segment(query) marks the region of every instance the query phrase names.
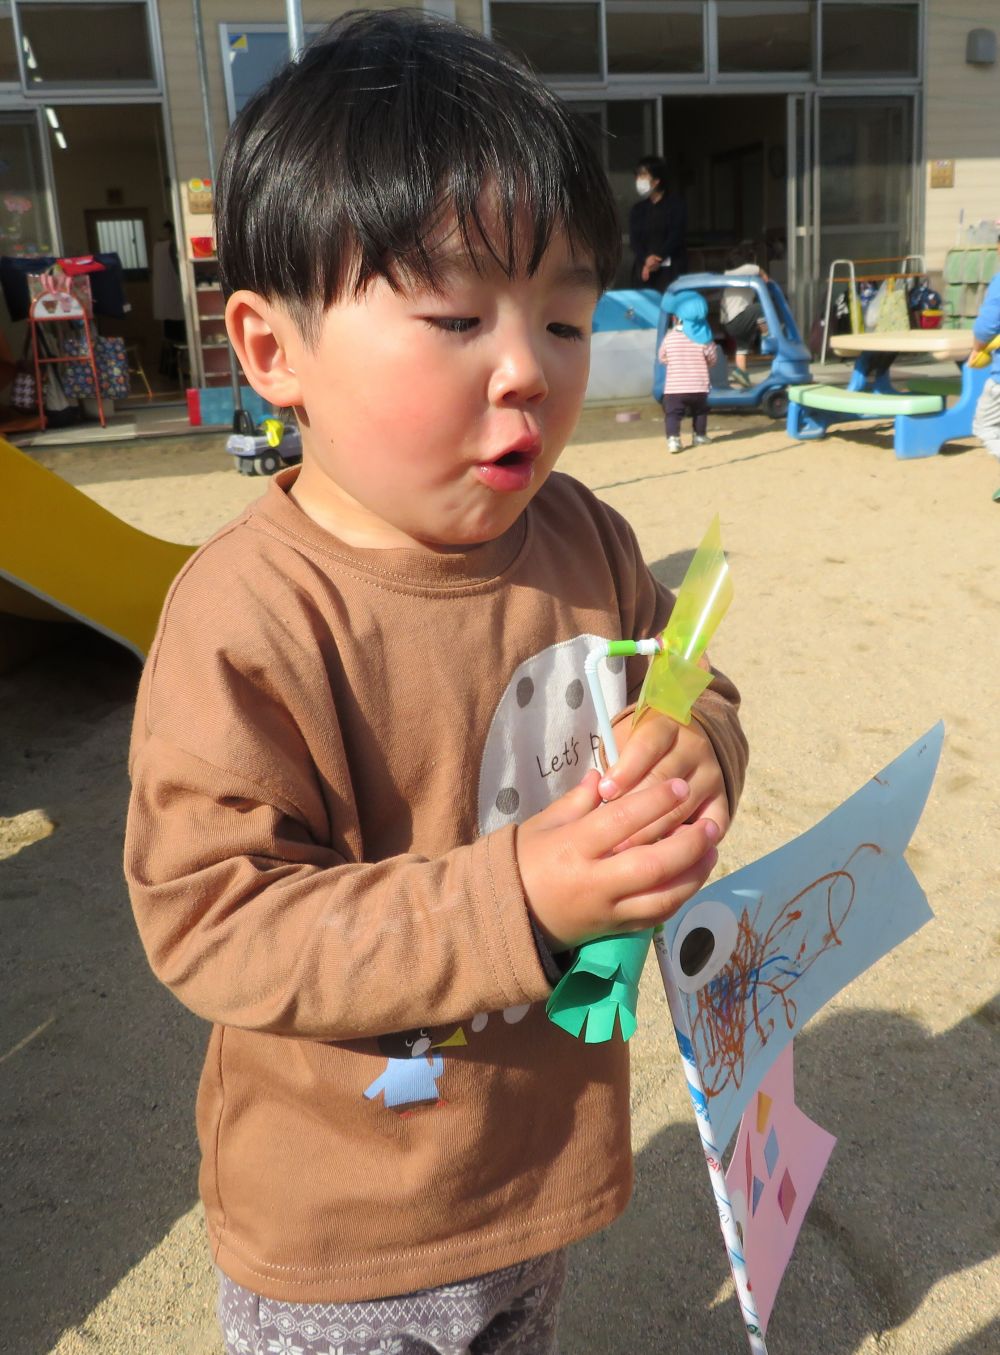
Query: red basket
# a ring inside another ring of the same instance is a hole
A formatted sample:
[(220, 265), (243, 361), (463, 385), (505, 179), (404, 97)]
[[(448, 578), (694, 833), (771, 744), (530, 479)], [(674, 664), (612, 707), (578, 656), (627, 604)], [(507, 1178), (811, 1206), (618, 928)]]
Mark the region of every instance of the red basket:
[(919, 328), (924, 329), (938, 329), (942, 326), (943, 320), (943, 311), (939, 309), (926, 309), (918, 312), (918, 320)]

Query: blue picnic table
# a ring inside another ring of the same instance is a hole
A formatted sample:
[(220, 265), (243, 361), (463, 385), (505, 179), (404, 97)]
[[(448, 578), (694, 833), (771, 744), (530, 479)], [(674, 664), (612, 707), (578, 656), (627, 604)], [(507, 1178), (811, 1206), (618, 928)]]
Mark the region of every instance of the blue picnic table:
[[(897, 458), (910, 459), (934, 455), (950, 440), (970, 436), (976, 405), (990, 370), (968, 366), (974, 336), (971, 329), (953, 329), (866, 333), (835, 336), (830, 345), (837, 355), (856, 359), (847, 387), (816, 385), (789, 388), (788, 434), (804, 441), (823, 437), (832, 425), (863, 419), (894, 418), (894, 448)], [(904, 390), (892, 381), (890, 369), (899, 358), (926, 359), (959, 365), (959, 377), (916, 378)], [(958, 396), (949, 407), (948, 396)]]

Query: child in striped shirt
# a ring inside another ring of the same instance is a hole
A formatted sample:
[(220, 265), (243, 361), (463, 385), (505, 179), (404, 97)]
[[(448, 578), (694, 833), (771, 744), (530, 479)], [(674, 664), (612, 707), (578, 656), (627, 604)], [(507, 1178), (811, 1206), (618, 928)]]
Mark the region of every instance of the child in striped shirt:
[(711, 385), (710, 370), (719, 356), (707, 319), (707, 303), (701, 294), (692, 290), (684, 290), (666, 298), (663, 308), (674, 316), (673, 325), (665, 335), (658, 353), (659, 359), (666, 367), (663, 401), (668, 451), (678, 454), (683, 448), (680, 434), (683, 415), (691, 415), (693, 427), (693, 445), (703, 445), (711, 441), (707, 431), (708, 393)]

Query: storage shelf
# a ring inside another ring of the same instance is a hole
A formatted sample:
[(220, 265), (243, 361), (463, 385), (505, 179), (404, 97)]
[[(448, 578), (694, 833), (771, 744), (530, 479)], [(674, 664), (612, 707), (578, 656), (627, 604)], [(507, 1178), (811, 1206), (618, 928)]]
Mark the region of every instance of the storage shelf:
[(229, 355), (225, 327), (225, 299), (223, 295), (217, 254), (197, 255), (192, 253), (189, 246), (185, 261), (187, 269), (188, 289), (191, 293), (190, 304), (194, 312), (191, 339), (192, 376), (200, 384), (223, 384), (230, 379)]

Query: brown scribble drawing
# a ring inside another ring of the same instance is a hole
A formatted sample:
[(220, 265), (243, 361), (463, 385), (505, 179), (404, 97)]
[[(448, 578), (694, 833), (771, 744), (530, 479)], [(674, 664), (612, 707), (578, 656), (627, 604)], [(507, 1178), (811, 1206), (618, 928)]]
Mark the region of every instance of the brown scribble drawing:
[[(722, 970), (696, 994), (697, 1009), (691, 1020), (693, 1041), (707, 1099), (716, 1096), (732, 1083), (737, 1089), (742, 1085), (747, 1037), (750, 1033), (764, 1046), (780, 1020), (791, 1030), (798, 1014), (793, 988), (824, 953), (840, 944), (840, 931), (855, 901), (856, 883), (850, 867), (861, 852), (868, 851), (881, 855), (881, 848), (873, 842), (859, 844), (841, 868), (822, 874), (785, 902), (763, 935), (757, 926), (765, 901), (761, 897), (752, 914), (745, 908), (740, 918), (732, 956)], [(809, 922), (816, 913), (815, 893), (825, 894), (826, 926), (817, 946), (811, 950), (815, 929)], [(800, 939), (795, 943), (794, 932), (799, 931)]]

